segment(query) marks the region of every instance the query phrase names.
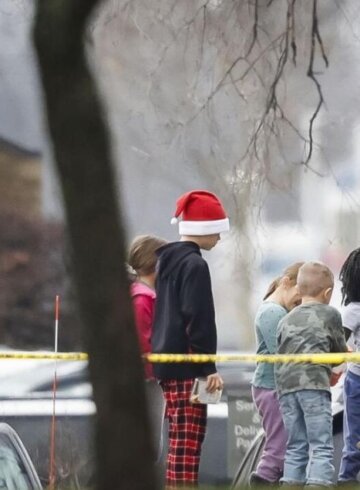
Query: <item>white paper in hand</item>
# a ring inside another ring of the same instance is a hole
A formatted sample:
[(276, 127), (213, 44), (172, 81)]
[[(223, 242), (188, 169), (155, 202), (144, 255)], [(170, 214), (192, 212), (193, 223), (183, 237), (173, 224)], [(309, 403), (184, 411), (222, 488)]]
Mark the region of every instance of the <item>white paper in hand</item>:
[(206, 390), (206, 386), (207, 382), (206, 378), (196, 378), (193, 385), (192, 391), (190, 397), (190, 402), (194, 404), (215, 404), (219, 403), (222, 395), (222, 389), (217, 389), (214, 393), (210, 393)]

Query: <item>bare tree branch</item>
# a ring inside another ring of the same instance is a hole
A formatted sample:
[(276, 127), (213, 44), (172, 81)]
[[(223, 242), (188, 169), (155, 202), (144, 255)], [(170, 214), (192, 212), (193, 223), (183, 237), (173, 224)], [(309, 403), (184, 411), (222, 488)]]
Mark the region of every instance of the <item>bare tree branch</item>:
[(257, 56), (253, 62), (249, 63), (247, 59), (242, 55), (238, 56), (231, 64), (227, 69), (219, 81), (216, 86), (206, 99), (206, 100), (201, 106), (195, 114), (185, 123), (186, 125), (192, 123), (199, 115), (208, 105), (214, 97), (224, 85), (224, 83), (228, 76), (229, 76), (240, 61), (244, 61), (250, 64), (249, 66), (239, 78), (235, 79), (231, 79), (231, 83), (234, 84), (245, 79), (250, 72), (258, 61), (260, 61), (265, 52), (274, 46), (281, 39), (284, 34), (281, 34), (273, 41)]
[(290, 8), (291, 12), (290, 16), (291, 20), (290, 28), (291, 34), (291, 41), (292, 57), (293, 63), (296, 67), (297, 46), (296, 42), (295, 21), (295, 6), (296, 0), (291, 0), (291, 6)]
[(249, 47), (245, 55), (246, 59), (250, 54), (255, 44), (257, 39), (258, 29), (258, 19), (259, 21), (258, 14), (258, 8), (259, 10), (258, 0), (255, 0), (254, 7), (254, 18), (253, 29), (252, 27), (253, 34), (251, 42)]
[(322, 90), (320, 83), (316, 77), (314, 73), (314, 63), (316, 47), (316, 40), (320, 47), (321, 51), (326, 67), (328, 66), (328, 62), (327, 58), (325, 54), (323, 43), (319, 31), (318, 27), (317, 6), (317, 0), (313, 0), (312, 20), (311, 43), (310, 57), (308, 70), (307, 75), (314, 83), (316, 87), (318, 94), (319, 98), (318, 103), (309, 121), (309, 128), (308, 132), (309, 138), (309, 148), (307, 156), (303, 163), (307, 167), (312, 156), (313, 150), (313, 130), (314, 122), (323, 104), (324, 100)]

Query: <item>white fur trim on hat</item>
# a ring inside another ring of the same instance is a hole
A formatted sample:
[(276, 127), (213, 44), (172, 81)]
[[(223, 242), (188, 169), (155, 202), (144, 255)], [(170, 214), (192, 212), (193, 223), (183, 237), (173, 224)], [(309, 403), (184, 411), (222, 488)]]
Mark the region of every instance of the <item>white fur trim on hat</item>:
[(223, 219), (206, 221), (180, 221), (179, 226), (179, 235), (198, 236), (217, 234), (223, 232), (229, 231), (230, 227), (228, 218)]

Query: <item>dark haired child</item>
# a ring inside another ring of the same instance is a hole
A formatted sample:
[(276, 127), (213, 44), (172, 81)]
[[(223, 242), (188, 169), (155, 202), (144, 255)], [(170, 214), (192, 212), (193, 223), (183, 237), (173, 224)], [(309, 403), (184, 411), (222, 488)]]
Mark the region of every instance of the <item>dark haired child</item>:
[[(201, 250), (211, 250), (219, 241), (221, 233), (229, 230), (229, 220), (219, 198), (208, 191), (196, 190), (182, 195), (177, 202), (174, 222), (182, 216), (179, 226), (180, 241), (168, 244), (158, 251), (159, 260), (156, 287), (157, 298), (152, 340), (152, 352), (157, 353), (196, 353), (215, 354), (217, 347), (217, 336), (214, 306), (209, 268), (201, 254)], [(190, 397), (195, 378), (204, 377), (207, 381), (207, 391), (211, 393), (222, 388), (223, 382), (217, 371), (214, 363), (198, 364), (185, 363), (154, 364), (154, 372), (161, 384), (166, 402), (166, 412), (169, 423), (169, 445), (167, 461), (166, 478), (167, 488), (190, 486), (197, 486), (199, 466), (202, 446), (206, 431), (207, 413), (207, 405), (191, 403)]]
[[(344, 445), (338, 480), (338, 483), (342, 485), (349, 484), (358, 484), (357, 480), (357, 476), (360, 471), (360, 451), (359, 447), (360, 435), (360, 365), (356, 363), (349, 363), (344, 385), (344, 422), (343, 427), (344, 441)], [(345, 307), (342, 317), (346, 338), (351, 336), (357, 351), (360, 351), (360, 248), (353, 250), (344, 263), (340, 272), (340, 279), (342, 283), (342, 301)]]

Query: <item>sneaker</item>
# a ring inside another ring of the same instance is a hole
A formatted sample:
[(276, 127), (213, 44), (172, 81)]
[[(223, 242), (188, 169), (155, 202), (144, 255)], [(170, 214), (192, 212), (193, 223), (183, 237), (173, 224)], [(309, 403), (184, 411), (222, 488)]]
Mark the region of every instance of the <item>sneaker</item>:
[(272, 482), (265, 479), (261, 477), (255, 473), (251, 473), (250, 477), (249, 482), (250, 487), (256, 487), (273, 486), (277, 486), (278, 484), (278, 482)]

